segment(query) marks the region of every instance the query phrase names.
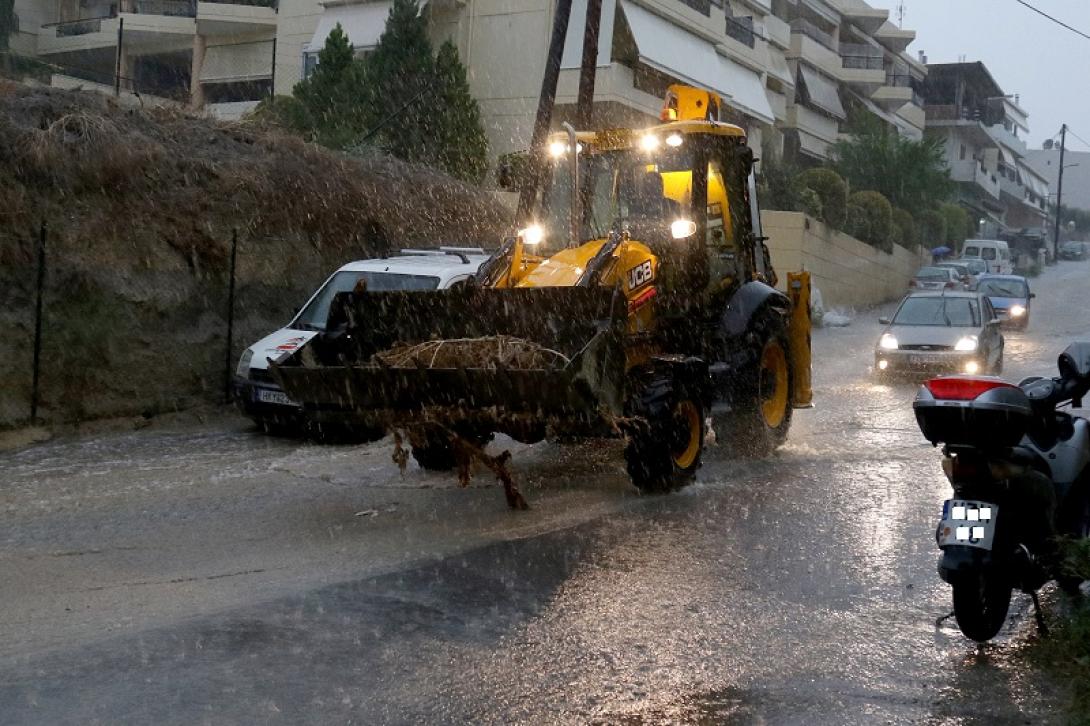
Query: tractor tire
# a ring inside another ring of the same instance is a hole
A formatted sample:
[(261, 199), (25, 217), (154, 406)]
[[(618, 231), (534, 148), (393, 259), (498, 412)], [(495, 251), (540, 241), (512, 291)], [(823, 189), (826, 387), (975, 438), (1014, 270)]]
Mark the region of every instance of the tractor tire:
[(691, 482), (700, 466), (705, 434), (705, 408), (700, 398), (671, 378), (656, 378), (647, 385), (633, 406), (634, 412), (645, 420), (645, 424), (630, 433), (625, 450), (626, 467), (632, 482), (643, 494), (666, 493), (682, 487)]
[(759, 334), (751, 365), (741, 371), (740, 379), (732, 397), (730, 411), (714, 418), (713, 423), (717, 440), (728, 448), (732, 454), (752, 458), (762, 458), (769, 455), (786, 441), (792, 418), (792, 381), (789, 349), (785, 322), (768, 320), (761, 326), (765, 333)]
[[(448, 471), (453, 469), (457, 464), (455, 452), (449, 440), (442, 431), (429, 431), (425, 436), (424, 444), (412, 446), (412, 455), (422, 469), (433, 471)], [(493, 437), (492, 433), (487, 434), (458, 432), (465, 438), (482, 447), (491, 441)]]

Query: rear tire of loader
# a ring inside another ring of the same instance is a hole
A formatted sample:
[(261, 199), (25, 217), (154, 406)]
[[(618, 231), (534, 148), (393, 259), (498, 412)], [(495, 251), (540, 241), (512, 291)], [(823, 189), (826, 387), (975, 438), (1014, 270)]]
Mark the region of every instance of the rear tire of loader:
[(670, 492), (690, 483), (701, 463), (705, 433), (705, 410), (699, 398), (692, 395), (684, 388), (673, 391), (674, 382), (667, 380), (658, 380), (649, 385), (644, 395), (643, 413), (648, 425), (630, 433), (625, 451), (626, 466), (632, 481), (641, 492), (649, 494)]
[(782, 323), (769, 321), (766, 336), (755, 356), (756, 362), (741, 372), (742, 379), (732, 401), (732, 410), (713, 420), (717, 441), (722, 442), (735, 454), (753, 458), (765, 458), (786, 442), (792, 416), (792, 388), (790, 355), (785, 327)]

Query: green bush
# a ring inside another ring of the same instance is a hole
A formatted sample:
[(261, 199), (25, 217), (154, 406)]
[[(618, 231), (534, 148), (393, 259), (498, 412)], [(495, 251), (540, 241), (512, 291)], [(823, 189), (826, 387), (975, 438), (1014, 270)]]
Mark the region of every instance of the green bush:
[[(1031, 653), (1036, 661), (1050, 670), (1061, 680), (1071, 684), (1072, 701), (1068, 704), (1070, 723), (1090, 724), (1090, 600), (1082, 598), (1072, 603), (1068, 616), (1052, 629), (1049, 637), (1039, 639)], [(1068, 540), (1063, 543), (1063, 567), (1067, 574), (1090, 580), (1090, 540)]]
[(861, 208), (866, 224), (866, 235), (860, 239), (875, 247), (887, 251), (892, 251), (892, 246), (890, 240), (893, 209), (887, 198), (879, 192), (869, 191), (860, 191), (851, 195), (850, 202)]
[(860, 240), (865, 240), (869, 238), (870, 234), (869, 222), (866, 211), (864, 207), (850, 200), (849, 201), (846, 207), (844, 231), (853, 237)]
[(802, 188), (798, 196), (799, 209), (809, 216), (819, 220), (823, 219), (823, 203), (821, 198), (817, 192), (810, 188)]
[(757, 180), (759, 196), (762, 208), (770, 210), (796, 211), (801, 208), (800, 194), (801, 189), (797, 181), (798, 172), (797, 167), (785, 163), (768, 151), (762, 154)]
[(929, 250), (945, 243), (946, 235), (946, 218), (936, 210), (928, 209), (918, 215), (916, 219), (917, 225), (918, 238), (921, 244)]
[(804, 171), (796, 177), (796, 181), (802, 188), (811, 190), (817, 194), (821, 202), (821, 220), (837, 229), (843, 228), (846, 214), (848, 188), (842, 177), (833, 170), (824, 168), (814, 168)]
[(966, 233), (970, 226), (970, 216), (964, 208), (954, 203), (943, 203), (938, 206), (938, 211), (944, 218), (946, 225), (946, 231), (943, 242), (954, 250), (960, 251), (963, 242), (966, 238)]
[(914, 250), (919, 245), (915, 220), (909, 212), (900, 208), (894, 208), (892, 219), (894, 232), (892, 238), (895, 244), (898, 244), (910, 250)]

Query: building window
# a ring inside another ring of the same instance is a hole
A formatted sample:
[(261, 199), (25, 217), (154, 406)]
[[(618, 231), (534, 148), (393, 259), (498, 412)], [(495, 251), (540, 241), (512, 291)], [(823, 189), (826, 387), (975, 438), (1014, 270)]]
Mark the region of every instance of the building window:
[(966, 148), (964, 144), (960, 144), (960, 160), (965, 160), (966, 156)]
[(710, 16), (710, 0), (679, 0), (685, 5), (706, 16)]

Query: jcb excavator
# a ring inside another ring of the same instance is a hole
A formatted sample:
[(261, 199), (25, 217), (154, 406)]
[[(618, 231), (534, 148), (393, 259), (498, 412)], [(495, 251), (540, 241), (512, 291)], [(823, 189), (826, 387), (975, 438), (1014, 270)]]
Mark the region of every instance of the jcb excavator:
[(626, 466), (634, 484), (644, 491), (667, 491), (688, 482), (700, 465), (709, 421), (719, 442), (747, 455), (765, 455), (785, 441), (794, 408), (810, 405), (809, 276), (805, 273), (788, 275), (787, 294), (780, 293), (761, 230), (753, 173), (754, 157), (742, 128), (718, 120), (722, 101), (715, 93), (683, 86), (670, 86), (658, 126), (579, 133), (571, 127), (548, 137), (538, 159), (542, 183), (533, 188), (532, 215), (481, 269), (473, 285), (444, 291), (342, 293), (334, 300), (326, 332), (271, 371), (292, 399), (314, 409), (348, 407), (373, 423), (407, 434), (417, 461), (426, 468), (452, 468), (459, 440), (483, 444), (497, 431), (527, 443), (550, 437), (626, 437)]

